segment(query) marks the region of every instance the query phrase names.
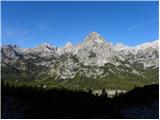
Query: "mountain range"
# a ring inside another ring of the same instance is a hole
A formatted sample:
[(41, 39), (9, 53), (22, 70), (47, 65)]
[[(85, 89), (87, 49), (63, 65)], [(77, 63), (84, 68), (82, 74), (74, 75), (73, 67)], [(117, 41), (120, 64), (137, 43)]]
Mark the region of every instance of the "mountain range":
[(59, 48), (55, 46), (45, 43), (40, 45), (35, 48), (23, 48), (16, 45), (1, 45), (1, 62), (2, 80), (11, 82), (18, 85), (22, 84), (33, 85), (45, 85), (48, 87), (63, 87), (71, 89), (82, 89), (86, 90), (91, 88), (94, 89), (100, 89), (104, 88), (113, 89), (124, 89), (128, 90), (133, 88), (136, 86), (142, 86), (148, 84), (154, 84), (158, 83), (159, 75), (159, 45), (158, 40), (146, 43), (132, 47), (126, 46), (120, 43), (114, 45), (110, 42), (105, 40), (101, 35), (96, 32), (91, 32), (81, 43), (75, 46), (68, 42), (63, 48)]

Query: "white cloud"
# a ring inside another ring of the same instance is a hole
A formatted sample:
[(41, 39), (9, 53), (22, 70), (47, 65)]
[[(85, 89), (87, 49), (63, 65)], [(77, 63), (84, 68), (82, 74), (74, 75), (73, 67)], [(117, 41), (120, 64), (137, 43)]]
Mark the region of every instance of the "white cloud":
[(151, 24), (158, 21), (157, 19), (153, 19), (151, 20), (142, 22), (134, 25), (128, 28), (129, 32), (131, 30), (135, 30), (145, 26), (149, 24)]
[(1, 42), (5, 44), (7, 44), (11, 42), (8, 40), (14, 41), (14, 43), (18, 44), (22, 44), (24, 43), (25, 45), (26, 40), (30, 40), (34, 38), (34, 35), (32, 31), (30, 30), (25, 29), (21, 27), (17, 27), (17, 25), (15, 28), (15, 26), (11, 28), (3, 28), (2, 31), (2, 40)]
[(36, 24), (39, 28), (40, 30), (45, 31), (54, 31), (49, 27), (52, 25), (41, 23), (36, 23)]

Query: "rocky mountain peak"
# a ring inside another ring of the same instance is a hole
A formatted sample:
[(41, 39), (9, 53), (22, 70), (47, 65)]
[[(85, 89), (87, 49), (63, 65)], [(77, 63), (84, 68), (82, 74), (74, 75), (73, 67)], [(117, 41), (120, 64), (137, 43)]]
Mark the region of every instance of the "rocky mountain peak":
[(43, 43), (39, 45), (38, 48), (48, 48), (46, 47), (51, 46), (47, 43)]
[(99, 43), (103, 43), (105, 40), (104, 39), (99, 33), (95, 32), (90, 32), (92, 33), (89, 33), (85, 40), (85, 42), (89, 42), (90, 43), (94, 42)]
[[(78, 45), (74, 46), (69, 42), (62, 48), (58, 48), (47, 43), (44, 43), (35, 48), (18, 48), (17, 46), (11, 45), (1, 46), (2, 64), (5, 69), (12, 74), (12, 70), (10, 70), (11, 66), (14, 69), (27, 72), (25, 73), (31, 72), (35, 75), (35, 71), (37, 68), (37, 76), (41, 75), (41, 73), (45, 73), (55, 76), (55, 80), (62, 79), (73, 78), (77, 75), (83, 75), (88, 77), (93, 77), (95, 78), (101, 76), (107, 78), (111, 78), (119, 76), (123, 79), (123, 75), (134, 75), (140, 77), (144, 80), (144, 75), (150, 69), (153, 75), (158, 70), (159, 64), (159, 48), (158, 41), (149, 42), (144, 44), (133, 47), (126, 46), (122, 44), (118, 44), (114, 46), (109, 42), (106, 42), (99, 34), (95, 32), (91, 32), (87, 37), (85, 41)], [(34, 69), (31, 67), (29, 67), (31, 62)], [(152, 77), (155, 79), (156, 75)], [(46, 73), (46, 69), (48, 70)]]
[(73, 48), (73, 46), (71, 42), (67, 42), (65, 45), (65, 48)]
[(8, 48), (12, 49), (19, 48), (19, 46), (15, 45), (7, 44), (9, 45), (2, 45), (1, 48)]
[(56, 47), (51, 45), (47, 43), (42, 43), (44, 44), (41, 44), (36, 48), (41, 49), (45, 49), (48, 50), (46, 49), (52, 50), (56, 48)]
[(138, 45), (134, 48), (139, 49), (152, 48), (157, 48), (158, 49), (159, 44), (159, 40), (155, 40), (157, 41), (147, 42), (140, 45)]
[(125, 49), (130, 48), (128, 46), (124, 45), (121, 43), (117, 43), (114, 47), (114, 48), (116, 51)]

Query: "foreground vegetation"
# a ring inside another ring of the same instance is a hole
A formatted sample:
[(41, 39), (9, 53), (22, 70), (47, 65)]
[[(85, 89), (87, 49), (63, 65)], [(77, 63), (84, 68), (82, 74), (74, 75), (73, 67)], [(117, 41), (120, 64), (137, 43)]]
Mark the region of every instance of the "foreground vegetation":
[(35, 80), (27, 80), (29, 79), (23, 80), (24, 79), (20, 80), (11, 79), (9, 80), (2, 80), (3, 83), (6, 84), (17, 86), (35, 87), (43, 87), (43, 86), (47, 88), (47, 89), (58, 88), (60, 89), (63, 88), (70, 90), (79, 90), (88, 91), (89, 89), (96, 90), (100, 90), (104, 88), (107, 89), (114, 89), (126, 90), (128, 91), (133, 89), (136, 87), (143, 87), (144, 85), (157, 84), (158, 84), (158, 82), (157, 80), (153, 81), (145, 79), (132, 80), (124, 79), (114, 79), (106, 77), (107, 78), (100, 78), (94, 79), (85, 77), (81, 77), (77, 76), (73, 79), (59, 80), (54, 80), (54, 78), (49, 77), (41, 79)]
[[(151, 67), (144, 70), (142, 65), (136, 64), (132, 66), (132, 67), (136, 69), (139, 73), (135, 73), (132, 71), (134, 70), (129, 67), (121, 65), (117, 67), (117, 66), (108, 63), (104, 65), (106, 66), (102, 66), (99, 68), (104, 70), (104, 71), (103, 75), (99, 76), (95, 77), (97, 78), (92, 77), (88, 77), (77, 72), (77, 73), (74, 78), (70, 79), (66, 79), (56, 78), (56, 75), (52, 74), (49, 74), (49, 70), (45, 67), (36, 66), (32, 65), (29, 70), (29, 68), (24, 71), (19, 71), (11, 67), (2, 67), (2, 81), (5, 83), (9, 83), (10, 85), (19, 86), (29, 86), (33, 87), (38, 86), (47, 86), (47, 88), (65, 88), (71, 90), (80, 90), (87, 91), (92, 88), (93, 90), (97, 90), (105, 88), (108, 89), (116, 89), (127, 90), (127, 91), (131, 90), (136, 87), (142, 87), (145, 85), (154, 84), (158, 84), (159, 80), (159, 72), (158, 68)], [(82, 66), (83, 68), (87, 68), (91, 70), (93, 69), (92, 66)]]
[(144, 112), (146, 106), (155, 111), (150, 111), (149, 116), (146, 116), (146, 113), (139, 116), (134, 115), (134, 118), (158, 118), (158, 104), (154, 109), (151, 105), (152, 101), (158, 101), (159, 95), (158, 93), (159, 85), (152, 85), (146, 86), (142, 88), (137, 88), (123, 95), (117, 96), (111, 99), (106, 96), (102, 96), (98, 97), (86, 92), (80, 91), (73, 91), (65, 89), (45, 89), (37, 87), (17, 86), (2, 83), (2, 102), (1, 100), (2, 106), (2, 118), (39, 118), (95, 118), (131, 118), (133, 117), (128, 117), (122, 112), (126, 107), (131, 109), (135, 107), (144, 106)]

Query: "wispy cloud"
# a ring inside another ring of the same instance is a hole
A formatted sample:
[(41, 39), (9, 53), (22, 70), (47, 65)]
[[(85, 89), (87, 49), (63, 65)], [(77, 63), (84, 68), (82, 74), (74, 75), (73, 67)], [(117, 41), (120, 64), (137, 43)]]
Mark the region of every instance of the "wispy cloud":
[(20, 44), (24, 43), (24, 40), (26, 43), (26, 40), (31, 40), (34, 36), (32, 31), (19, 26), (15, 26), (17, 27), (7, 28), (4, 29), (3, 27), (2, 32), (2, 43), (6, 44), (10, 41), (8, 40), (15, 41), (16, 44)]
[(46, 24), (42, 23), (36, 23), (36, 24), (39, 28), (41, 31), (53, 31), (51, 28), (51, 24), (48, 24), (44, 23)]
[(153, 19), (151, 20), (142, 22), (129, 27), (128, 30), (130, 31), (131, 30), (135, 30), (150, 24), (154, 23), (158, 21), (157, 19)]
[(18, 25), (13, 27), (12, 25), (12, 27), (4, 28), (2, 30), (2, 41), (0, 41), (4, 44), (13, 43), (10, 41), (14, 41), (14, 44), (17, 44), (22, 45), (29, 41), (30, 42), (36, 38), (41, 32), (55, 32), (51, 29), (51, 25), (47, 24), (49, 23), (44, 24), (46, 23), (42, 23), (38, 22), (39, 23), (35, 23), (32, 27), (33, 28), (27, 28), (22, 26), (18, 26)]

